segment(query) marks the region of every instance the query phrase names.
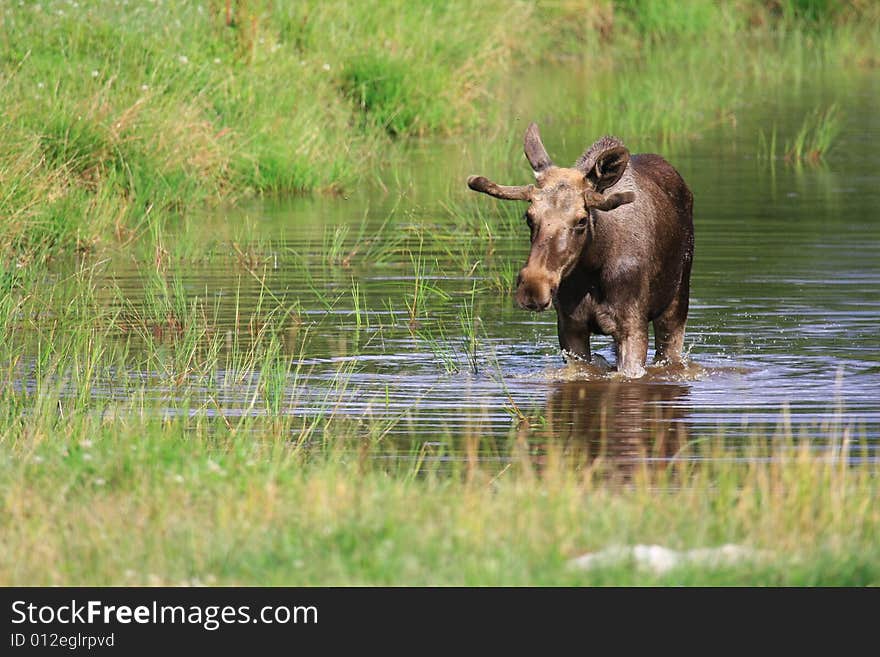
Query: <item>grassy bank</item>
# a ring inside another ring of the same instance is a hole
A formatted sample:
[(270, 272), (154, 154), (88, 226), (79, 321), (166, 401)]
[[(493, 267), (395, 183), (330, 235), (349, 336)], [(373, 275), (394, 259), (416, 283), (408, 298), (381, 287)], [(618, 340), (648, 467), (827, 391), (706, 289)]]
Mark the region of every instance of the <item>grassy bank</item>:
[[(609, 80), (604, 97), (592, 100), (590, 130), (666, 135), (694, 133), (737, 100), (733, 78), (767, 74), (780, 45), (804, 63), (844, 60), (858, 66), (875, 64), (877, 11), (864, 3), (742, 2), (733, 4), (636, 2), (506, 3), (421, 2), (289, 3), (230, 1), (171, 3), (5, 3), (0, 40), (0, 100), (4, 108), (0, 136), (0, 248), (7, 268), (73, 248), (88, 249), (97, 243), (124, 245), (194, 208), (253, 194), (349, 189), (396, 150), (407, 137), (475, 129), (509, 122), (503, 100), (512, 73), (533, 62), (554, 62), (562, 71), (577, 62)], [(694, 71), (685, 53), (704, 55), (709, 46), (726, 64), (709, 76)], [(684, 62), (678, 77), (652, 63), (662, 51), (666, 60)], [(583, 98), (561, 113), (584, 116)], [(744, 57), (738, 44), (755, 38)], [(693, 93), (702, 86), (713, 93)]]
[[(874, 538), (880, 529), (877, 465), (852, 466), (814, 454), (806, 443), (750, 450), (756, 461), (737, 463), (743, 452), (729, 447), (692, 447), (682, 452), (682, 462), (665, 470), (640, 469), (622, 489), (607, 486), (609, 464), (569, 463), (558, 455), (514, 446), (505, 465), (474, 463), (440, 470), (435, 454), (403, 455), (397, 465), (373, 457), (372, 449), (354, 441), (301, 450), (266, 423), (251, 423), (231, 432), (218, 423), (127, 419), (119, 424), (95, 416), (70, 419), (47, 435), (36, 433), (16, 442), (13, 460), (7, 447), (0, 469), (3, 493), (0, 520), (0, 584), (111, 585), (203, 584), (318, 585), (339, 584), (578, 585), (583, 584), (812, 585), (877, 585), (880, 581), (880, 554)], [(688, 565), (663, 574), (639, 568), (629, 561), (585, 572), (569, 567), (569, 559), (617, 545), (657, 544), (676, 549), (714, 547), (733, 542), (762, 556), (720, 566)], [(688, 457), (709, 452), (718, 461), (693, 464)]]

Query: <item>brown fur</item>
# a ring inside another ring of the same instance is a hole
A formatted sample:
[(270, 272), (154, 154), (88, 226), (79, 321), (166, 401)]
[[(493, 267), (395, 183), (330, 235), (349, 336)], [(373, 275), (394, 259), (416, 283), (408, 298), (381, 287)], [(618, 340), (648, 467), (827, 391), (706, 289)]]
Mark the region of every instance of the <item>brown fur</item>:
[(535, 186), (500, 187), (483, 178), (469, 178), (470, 188), (501, 198), (529, 199), (528, 216), (532, 245), (528, 260), (517, 278), (516, 301), (522, 308), (541, 312), (553, 304), (557, 311), (559, 343), (564, 352), (587, 361), (591, 357), (589, 337), (594, 333), (614, 336), (619, 370), (631, 378), (643, 375), (647, 355), (649, 322), (654, 322), (656, 361), (680, 362), (689, 300), (689, 286), (694, 244), (691, 192), (677, 171), (658, 154), (630, 155), (623, 143), (610, 136), (596, 141), (571, 169), (552, 166), (540, 141), (536, 126), (532, 124), (526, 134), (527, 158), (538, 165)]

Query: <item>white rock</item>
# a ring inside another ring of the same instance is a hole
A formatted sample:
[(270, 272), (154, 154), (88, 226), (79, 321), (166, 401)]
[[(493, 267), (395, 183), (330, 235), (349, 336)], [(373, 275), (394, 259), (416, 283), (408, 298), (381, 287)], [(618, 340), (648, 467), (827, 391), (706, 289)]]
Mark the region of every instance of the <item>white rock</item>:
[(687, 565), (697, 565), (707, 567), (716, 567), (740, 562), (767, 558), (768, 553), (754, 550), (745, 546), (729, 544), (718, 547), (699, 548), (683, 551), (678, 551), (658, 545), (637, 545), (630, 546), (611, 546), (598, 552), (586, 554), (568, 561), (570, 566), (585, 570), (618, 565), (627, 562), (633, 562), (637, 568), (663, 574), (677, 567)]

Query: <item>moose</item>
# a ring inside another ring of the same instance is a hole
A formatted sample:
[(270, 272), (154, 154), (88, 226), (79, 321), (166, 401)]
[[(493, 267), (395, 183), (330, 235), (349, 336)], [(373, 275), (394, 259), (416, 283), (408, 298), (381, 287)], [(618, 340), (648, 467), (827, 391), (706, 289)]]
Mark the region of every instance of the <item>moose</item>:
[(555, 167), (544, 147), (536, 124), (531, 122), (525, 134), (523, 151), (535, 174), (536, 184), (509, 186), (497, 184), (480, 175), (467, 179), (468, 188), (500, 199), (530, 202), (524, 217), (531, 233), (531, 249), (526, 263), (517, 276), (515, 300), (522, 309), (539, 312), (555, 306), (559, 343), (564, 356), (590, 362), (590, 334), (613, 336), (619, 373), (630, 379), (644, 376), (648, 347), (648, 324), (654, 322), (655, 363), (680, 364), (688, 311), (690, 279), (694, 245), (693, 195), (680, 175), (660, 154), (630, 154), (626, 146), (615, 137), (602, 137), (589, 147), (571, 168)]

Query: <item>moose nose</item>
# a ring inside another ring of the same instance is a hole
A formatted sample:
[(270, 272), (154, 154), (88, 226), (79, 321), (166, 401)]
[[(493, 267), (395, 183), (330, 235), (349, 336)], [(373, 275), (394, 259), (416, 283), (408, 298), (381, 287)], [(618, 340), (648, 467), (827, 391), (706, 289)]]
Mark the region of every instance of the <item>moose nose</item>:
[(519, 287), (515, 296), (517, 305), (522, 309), (537, 312), (545, 311), (552, 304), (552, 297), (548, 294), (546, 290), (539, 290), (524, 285)]
[(533, 298), (528, 300), (524, 300), (521, 304), (523, 309), (535, 312), (540, 312), (547, 309), (551, 303), (549, 301), (542, 303), (537, 300)]
[(555, 292), (555, 287), (543, 272), (532, 268), (527, 267), (520, 271), (517, 278), (516, 304), (523, 309), (538, 312), (545, 310), (551, 305)]

